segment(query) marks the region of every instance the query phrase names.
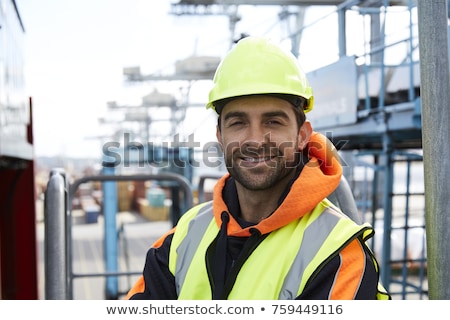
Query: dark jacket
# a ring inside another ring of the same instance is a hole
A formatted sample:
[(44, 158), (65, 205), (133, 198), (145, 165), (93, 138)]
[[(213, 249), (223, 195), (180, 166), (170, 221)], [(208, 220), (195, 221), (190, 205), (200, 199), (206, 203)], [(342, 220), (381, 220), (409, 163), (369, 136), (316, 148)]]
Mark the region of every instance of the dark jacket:
[[(294, 221), (298, 221), (308, 214), (337, 187), (341, 179), (342, 169), (339, 163), (337, 154), (328, 140), (320, 134), (314, 133), (308, 146), (308, 162), (298, 170), (298, 174), (281, 199), (279, 207), (267, 218), (255, 225), (239, 220), (239, 203), (233, 178), (227, 175), (221, 178), (215, 186), (212, 212), (217, 224), (217, 235), (207, 252), (204, 263), (208, 264), (208, 277), (211, 284), (211, 299), (226, 299), (232, 287), (245, 257), (250, 256), (257, 246), (272, 232), (286, 226)], [(341, 249), (328, 257), (314, 273), (300, 294), (295, 298), (300, 299), (376, 299), (379, 287), (378, 265), (362, 237), (355, 236), (342, 245)], [(175, 227), (156, 242), (148, 251), (143, 274), (128, 293), (127, 299), (178, 299), (174, 275), (169, 268), (169, 256), (173, 237), (177, 227)], [(184, 281), (199, 281), (196, 279), (187, 279)], [(183, 223), (183, 216), (179, 223)], [(284, 250), (280, 244), (280, 251)]]

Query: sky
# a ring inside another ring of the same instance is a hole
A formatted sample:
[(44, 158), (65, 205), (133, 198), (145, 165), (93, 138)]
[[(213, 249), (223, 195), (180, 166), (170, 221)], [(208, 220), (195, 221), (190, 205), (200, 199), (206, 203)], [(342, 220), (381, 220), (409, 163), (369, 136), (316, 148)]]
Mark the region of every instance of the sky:
[[(98, 119), (107, 116), (107, 102), (116, 101), (120, 105), (139, 105), (143, 96), (156, 89), (161, 92), (177, 92), (179, 88), (150, 83), (132, 83), (125, 81), (122, 68), (140, 66), (142, 74), (170, 73), (176, 62), (195, 54), (222, 57), (230, 46), (229, 20), (224, 16), (201, 17), (197, 16), (176, 16), (169, 14), (170, 1), (128, 0), (17, 0), (17, 4), (25, 29), (25, 78), (28, 94), (33, 100), (33, 118), (35, 149), (36, 156), (89, 157), (101, 157), (104, 141), (97, 138), (111, 133), (111, 129), (100, 124)], [(264, 35), (281, 39), (284, 31), (277, 21), (278, 7), (259, 7), (245, 6), (239, 9), (242, 18), (236, 28), (236, 33), (245, 32), (255, 35)], [(214, 137), (215, 115), (201, 108), (189, 113), (183, 129), (185, 134), (196, 133), (198, 137)], [(315, 48), (315, 63), (325, 63), (329, 57), (325, 57), (330, 51), (330, 42), (325, 34)], [(192, 89), (197, 103), (206, 103), (208, 83)], [(315, 67), (311, 59), (306, 65), (306, 70)], [(308, 61), (307, 51), (304, 61)]]

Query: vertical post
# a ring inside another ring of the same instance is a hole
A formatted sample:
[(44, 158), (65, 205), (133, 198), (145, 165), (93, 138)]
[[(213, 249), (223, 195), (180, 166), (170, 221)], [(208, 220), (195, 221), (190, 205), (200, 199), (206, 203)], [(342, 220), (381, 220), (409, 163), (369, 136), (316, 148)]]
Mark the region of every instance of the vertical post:
[(174, 184), (171, 183), (172, 187), (171, 188), (172, 204), (171, 213), (172, 225), (175, 226), (178, 222), (181, 216), (184, 211), (180, 206), (180, 196), (179, 194), (180, 190), (178, 186)]
[(66, 240), (65, 236), (66, 202), (67, 193), (65, 179), (61, 173), (55, 170), (51, 172), (45, 195), (45, 210), (44, 214), (45, 224), (45, 298), (48, 300), (65, 300), (67, 296)]
[(339, 57), (345, 57), (347, 54), (347, 49), (346, 42), (347, 44), (346, 31), (346, 14), (347, 10), (345, 6), (344, 8), (338, 10), (338, 37), (339, 53)]
[[(107, 181), (103, 183), (103, 200), (104, 228), (105, 232), (104, 237), (105, 262), (106, 272), (118, 272), (118, 242), (117, 238), (116, 215), (118, 210), (117, 187), (117, 183), (114, 181)], [(118, 296), (118, 280), (117, 276), (107, 276), (105, 287), (105, 297), (109, 300), (115, 300)], [(103, 175), (115, 175), (115, 168), (111, 166), (103, 166)]]
[(383, 200), (384, 198), (383, 207), (384, 214), (383, 219), (383, 228), (382, 263), (380, 275), (382, 283), (388, 291), (391, 280), (391, 267), (390, 263), (391, 259), (391, 241), (392, 219), (392, 204), (393, 182), (393, 172), (392, 149), (392, 140), (388, 133), (385, 133), (383, 137), (383, 153), (384, 164), (383, 168), (384, 172), (383, 180)]
[(450, 174), (450, 146), (449, 142), (450, 134), (450, 89), (449, 66), (447, 13), (449, 4), (444, 0), (434, 1), (418, 0), (418, 22), (420, 57), (421, 94), (422, 104), (422, 137), (424, 168), (427, 250), (429, 293), (429, 299), (450, 300), (450, 288), (448, 284), (450, 280), (450, 235), (448, 231), (450, 227), (450, 204), (449, 200), (450, 188), (448, 181)]

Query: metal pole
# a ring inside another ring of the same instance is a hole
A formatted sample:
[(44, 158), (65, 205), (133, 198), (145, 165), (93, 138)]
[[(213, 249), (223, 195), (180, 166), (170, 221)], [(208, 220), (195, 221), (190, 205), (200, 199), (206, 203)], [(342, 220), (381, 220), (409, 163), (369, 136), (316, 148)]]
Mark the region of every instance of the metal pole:
[[(104, 226), (104, 240), (105, 264), (107, 272), (118, 272), (118, 242), (117, 235), (116, 214), (118, 210), (117, 185), (116, 181), (107, 181), (103, 183), (103, 193), (104, 199), (103, 204)], [(107, 276), (105, 286), (105, 295), (107, 300), (114, 300), (118, 298), (118, 277)], [(114, 176), (115, 172), (115, 167), (103, 167), (103, 174), (106, 175)]]
[(393, 181), (393, 158), (392, 151), (393, 153), (392, 139), (388, 133), (383, 134), (383, 156), (384, 164), (383, 169), (384, 173), (383, 180), (383, 209), (384, 213), (383, 218), (383, 239), (381, 264), (382, 262), (380, 277), (383, 285), (389, 292), (391, 281), (391, 245), (392, 215), (392, 203)]
[(339, 53), (339, 57), (343, 57), (347, 56), (347, 48), (346, 25), (346, 15), (347, 9), (343, 8), (337, 11), (338, 15), (338, 22), (339, 20), (338, 27), (338, 37)]
[(450, 89), (447, 14), (448, 5), (446, 0), (418, 0), (418, 9), (421, 89), (422, 109), (422, 135), (424, 159), (427, 251), (428, 267), (429, 299), (450, 300), (450, 267), (450, 235), (448, 231), (450, 226), (450, 187), (448, 180), (450, 173), (450, 146), (449, 142), (450, 134)]
[(45, 209), (44, 213), (45, 223), (45, 298), (48, 300), (65, 300), (67, 296), (67, 285), (66, 253), (65, 223), (66, 213), (66, 186), (65, 179), (61, 173), (57, 171), (52, 171), (48, 182), (45, 194)]

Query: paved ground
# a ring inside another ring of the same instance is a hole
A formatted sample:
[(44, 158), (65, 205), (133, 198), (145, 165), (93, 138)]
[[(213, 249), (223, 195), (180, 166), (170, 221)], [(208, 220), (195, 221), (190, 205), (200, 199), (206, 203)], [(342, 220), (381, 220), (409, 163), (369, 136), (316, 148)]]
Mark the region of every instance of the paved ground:
[[(127, 212), (120, 212), (117, 217), (117, 227), (123, 231), (119, 233), (119, 246), (118, 251), (120, 272), (141, 272), (144, 265), (146, 252), (152, 243), (163, 234), (170, 229), (171, 225), (170, 221), (160, 221), (150, 222), (138, 214)], [(85, 223), (85, 218), (73, 212), (74, 223), (72, 231), (73, 237), (73, 274), (80, 274), (105, 273), (104, 250), (104, 243), (103, 238), (104, 228), (102, 215), (99, 217), (97, 223)], [(105, 277), (100, 275), (95, 277), (78, 277), (73, 279), (73, 299), (80, 300), (105, 299)], [(45, 299), (44, 259), (45, 255), (44, 249), (44, 223), (38, 222), (39, 256), (39, 299)], [(118, 298), (122, 297), (138, 277), (138, 275), (119, 276)]]

